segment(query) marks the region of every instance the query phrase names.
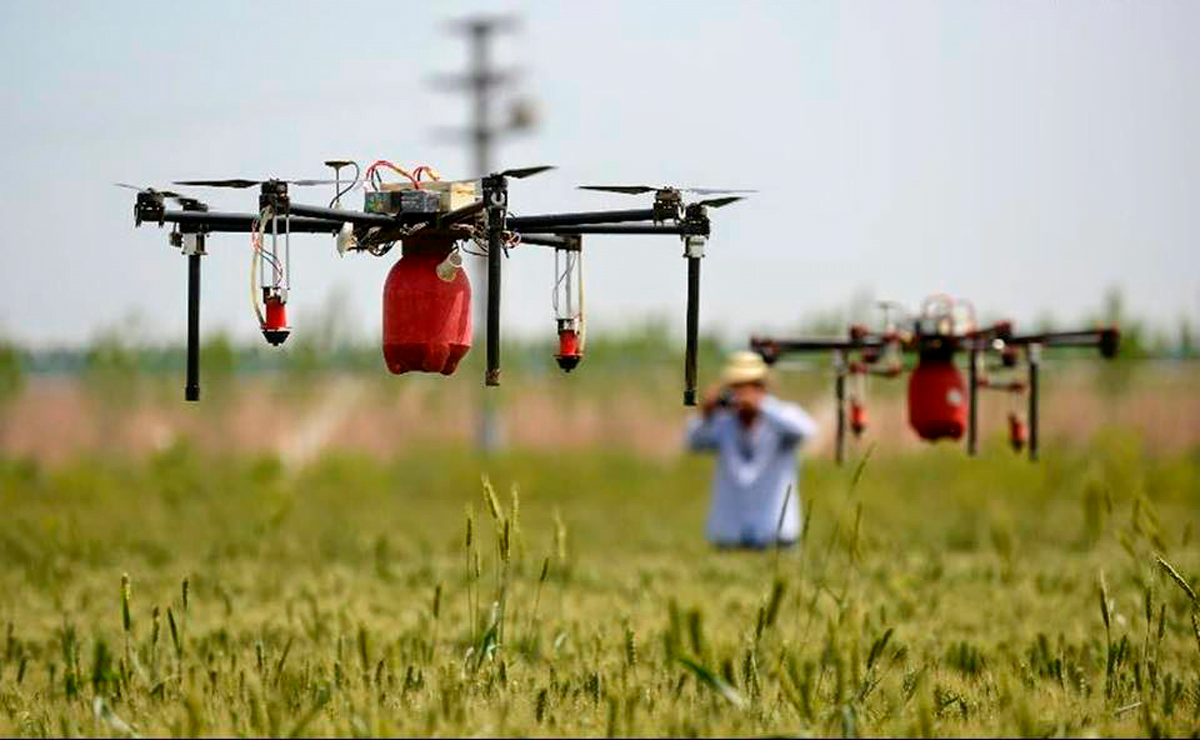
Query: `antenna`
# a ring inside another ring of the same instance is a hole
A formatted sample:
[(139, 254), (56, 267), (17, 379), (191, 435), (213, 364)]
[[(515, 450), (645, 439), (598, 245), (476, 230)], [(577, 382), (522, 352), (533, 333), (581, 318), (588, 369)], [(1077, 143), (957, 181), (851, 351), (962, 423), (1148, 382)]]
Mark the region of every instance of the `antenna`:
[(330, 207), (336, 208), (340, 207), (340, 198), (342, 194), (340, 170), (355, 163), (348, 160), (328, 160), (323, 163), (334, 170), (335, 178), (334, 182), (335, 188), (335, 195)]

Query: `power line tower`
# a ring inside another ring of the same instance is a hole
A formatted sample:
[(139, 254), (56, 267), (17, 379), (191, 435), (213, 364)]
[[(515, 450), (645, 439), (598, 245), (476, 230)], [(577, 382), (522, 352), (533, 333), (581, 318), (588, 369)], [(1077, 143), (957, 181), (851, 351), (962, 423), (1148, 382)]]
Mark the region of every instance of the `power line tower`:
[[(515, 72), (495, 70), (492, 59), (492, 42), (495, 32), (514, 30), (518, 22), (511, 16), (474, 16), (451, 23), (452, 31), (467, 35), (470, 51), (470, 66), (467, 74), (438, 76), (434, 82), (440, 88), (468, 92), (471, 101), (472, 119), (468, 128), (451, 130), (451, 135), (470, 143), (473, 176), (487, 175), (493, 168), (492, 147), (498, 136), (532, 129), (534, 122), (532, 108), (526, 100), (514, 99), (507, 121), (499, 125), (494, 118), (493, 96), (499, 89), (516, 79)], [(485, 453), (493, 452), (501, 446), (500, 430), (492, 393), (481, 386), (479, 398), (477, 424), (477, 447)], [(482, 259), (476, 258), (470, 264), (475, 305), (474, 326), (484, 327), (488, 298), (485, 265)]]

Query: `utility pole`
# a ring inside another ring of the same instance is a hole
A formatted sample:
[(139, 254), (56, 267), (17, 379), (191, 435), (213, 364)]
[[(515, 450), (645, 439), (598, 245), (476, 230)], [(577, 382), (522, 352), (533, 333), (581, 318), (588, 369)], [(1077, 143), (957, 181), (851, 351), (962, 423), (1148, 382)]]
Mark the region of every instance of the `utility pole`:
[[(473, 119), (467, 128), (455, 130), (452, 135), (470, 142), (473, 176), (484, 176), (493, 170), (492, 147), (498, 136), (532, 128), (533, 120), (531, 109), (517, 100), (510, 112), (509, 121), (499, 125), (494, 120), (493, 96), (497, 89), (513, 81), (515, 73), (496, 70), (492, 65), (491, 44), (495, 32), (515, 29), (516, 19), (510, 16), (474, 16), (454, 22), (451, 27), (454, 32), (466, 34), (470, 49), (470, 68), (465, 75), (441, 76), (434, 81), (438, 87), (469, 92)], [(477, 424), (477, 447), (487, 455), (501, 446), (500, 430), (494, 401), (494, 392), (480, 385)], [(488, 301), (488, 286), (484, 260), (476, 256), (469, 263), (473, 291), (474, 311), (473, 324), (477, 330), (484, 326)]]

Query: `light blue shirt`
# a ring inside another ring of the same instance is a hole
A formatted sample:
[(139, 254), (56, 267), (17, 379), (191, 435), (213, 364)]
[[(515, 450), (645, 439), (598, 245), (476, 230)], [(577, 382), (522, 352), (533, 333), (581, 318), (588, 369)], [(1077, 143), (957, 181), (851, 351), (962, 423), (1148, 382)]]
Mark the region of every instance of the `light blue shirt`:
[[(775, 542), (777, 529), (780, 541), (795, 541), (800, 534), (799, 495), (797, 488), (797, 450), (804, 440), (813, 436), (817, 429), (815, 421), (797, 405), (768, 396), (761, 402), (759, 415), (748, 429), (742, 426), (735, 413), (728, 409), (716, 409), (707, 420), (697, 415), (688, 422), (687, 445), (691, 450), (716, 452), (717, 457), (712, 502), (707, 524), (708, 538), (716, 543), (764, 546)], [(787, 507), (780, 527), (780, 516), (786, 498)]]

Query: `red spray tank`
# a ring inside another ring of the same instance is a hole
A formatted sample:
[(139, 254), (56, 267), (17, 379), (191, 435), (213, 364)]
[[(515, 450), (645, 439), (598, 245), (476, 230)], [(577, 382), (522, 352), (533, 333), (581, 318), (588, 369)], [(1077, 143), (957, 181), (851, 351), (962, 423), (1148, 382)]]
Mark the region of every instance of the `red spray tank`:
[(850, 403), (849, 416), (850, 429), (856, 438), (861, 436), (867, 427), (867, 412), (865, 406), (857, 399), (852, 399)]
[(1016, 412), (1010, 412), (1008, 416), (1009, 436), (1009, 441), (1012, 448), (1015, 452), (1020, 452), (1025, 446), (1027, 442), (1027, 432), (1025, 424)]
[(412, 371), (452, 374), (469, 349), (471, 341), (471, 287), (464, 270), (458, 268), (452, 257), (454, 243), (444, 238), (405, 239), (402, 258), (391, 268), (385, 283), (383, 297), (383, 353), (389, 371), (397, 375)]
[(569, 372), (577, 366), (582, 358), (582, 348), (580, 335), (577, 326), (577, 322), (571, 319), (558, 319), (559, 350), (555, 357), (557, 363), (562, 370)]
[(286, 304), (280, 292), (271, 292), (264, 288), (265, 315), (261, 325), (261, 329), (267, 342), (273, 346), (278, 346), (286, 340), (290, 333), (286, 312)]
[(965, 431), (967, 412), (967, 390), (965, 381), (953, 361), (953, 353), (947, 350), (922, 352), (915, 370), (911, 374), (908, 387), (908, 409), (910, 425), (921, 438), (931, 441), (942, 439), (959, 440)]

